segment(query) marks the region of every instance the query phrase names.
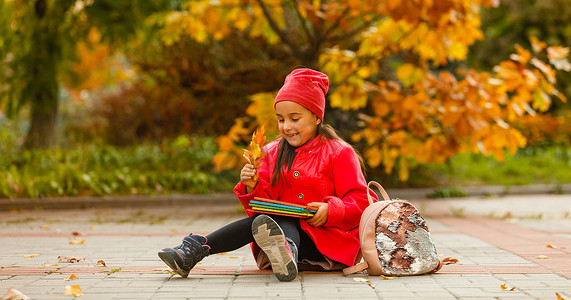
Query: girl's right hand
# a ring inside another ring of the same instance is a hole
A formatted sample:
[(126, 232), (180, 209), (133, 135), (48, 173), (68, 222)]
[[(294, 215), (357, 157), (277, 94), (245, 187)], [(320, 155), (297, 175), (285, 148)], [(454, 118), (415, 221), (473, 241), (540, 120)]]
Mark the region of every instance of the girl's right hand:
[(247, 193), (251, 193), (254, 189), (258, 182), (254, 180), (254, 177), (257, 171), (252, 164), (245, 164), (241, 171), (240, 178), (241, 182), (246, 186), (247, 192)]

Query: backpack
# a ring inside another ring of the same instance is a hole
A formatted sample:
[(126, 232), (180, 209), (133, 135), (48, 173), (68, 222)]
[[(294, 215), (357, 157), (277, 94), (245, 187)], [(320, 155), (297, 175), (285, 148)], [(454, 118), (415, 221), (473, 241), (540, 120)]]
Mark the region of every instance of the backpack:
[[(374, 180), (368, 183), (367, 195), (370, 204), (364, 211), (360, 219), (359, 236), (361, 247), (357, 262), (361, 260), (361, 254), (364, 261), (342, 271), (346, 275), (358, 272), (366, 269), (369, 275), (379, 275), (398, 276), (417, 275), (437, 272), (442, 266), (442, 260), (438, 257), (435, 246), (432, 240), (426, 223), (418, 210), (410, 202), (403, 200), (390, 200), (388, 195), (382, 186)], [(371, 184), (378, 188), (384, 200), (374, 202), (370, 194)]]

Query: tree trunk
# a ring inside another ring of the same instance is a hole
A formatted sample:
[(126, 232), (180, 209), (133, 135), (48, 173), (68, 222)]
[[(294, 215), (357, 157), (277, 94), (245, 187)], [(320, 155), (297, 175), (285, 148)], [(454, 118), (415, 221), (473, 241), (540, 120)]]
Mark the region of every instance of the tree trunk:
[(31, 120), (24, 147), (26, 149), (44, 149), (52, 147), (56, 145), (56, 130), (57, 118), (59, 107), (57, 97), (54, 97), (52, 103), (45, 103), (42, 105), (37, 105), (35, 102), (31, 107)]
[[(56, 145), (56, 127), (59, 108), (58, 102), (59, 86), (57, 81), (58, 75), (58, 65), (61, 61), (61, 46), (59, 32), (59, 20), (52, 20), (44, 15), (47, 13), (46, 0), (36, 0), (35, 7), (35, 13), (37, 18), (37, 22), (33, 29), (31, 45), (33, 49), (30, 54), (30, 59), (33, 71), (31, 75), (32, 79), (27, 92), (31, 101), (31, 118), (30, 125), (24, 145), (24, 149), (45, 149)], [(59, 9), (59, 7), (55, 7), (52, 9)]]

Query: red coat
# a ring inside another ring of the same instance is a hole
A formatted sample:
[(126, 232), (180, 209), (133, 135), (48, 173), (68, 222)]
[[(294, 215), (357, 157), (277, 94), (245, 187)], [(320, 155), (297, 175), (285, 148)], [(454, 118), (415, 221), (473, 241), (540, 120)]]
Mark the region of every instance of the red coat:
[[(258, 171), (259, 179), (257, 186), (252, 193), (247, 194), (245, 185), (240, 181), (236, 186), (234, 191), (249, 216), (259, 213), (250, 209), (247, 204), (255, 197), (261, 197), (304, 205), (313, 202), (328, 202), (328, 220), (325, 225), (318, 227), (312, 227), (300, 218), (301, 228), (309, 235), (320, 252), (332, 260), (348, 265), (354, 265), (360, 246), (358, 235), (358, 227), (363, 210), (368, 206), (366, 181), (362, 172), (358, 157), (350, 145), (340, 140), (327, 140), (317, 137), (297, 149), (297, 153), (290, 172), (285, 173), (285, 182), (272, 187), (270, 184), (278, 153), (279, 140), (271, 142), (262, 149), (267, 152)], [(254, 258), (258, 257), (259, 247), (253, 243)], [(377, 200), (376, 195), (371, 193)]]

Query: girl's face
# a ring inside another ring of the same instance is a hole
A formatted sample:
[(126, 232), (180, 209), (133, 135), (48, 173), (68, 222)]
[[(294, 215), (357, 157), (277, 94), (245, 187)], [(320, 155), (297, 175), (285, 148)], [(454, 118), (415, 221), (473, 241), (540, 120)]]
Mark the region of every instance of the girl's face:
[(316, 135), (317, 126), (322, 122), (318, 117), (305, 107), (292, 101), (280, 101), (275, 106), (276, 114), (278, 121), (278, 126), (280, 134), (284, 137), (289, 144), (294, 147), (298, 147), (304, 144)]

